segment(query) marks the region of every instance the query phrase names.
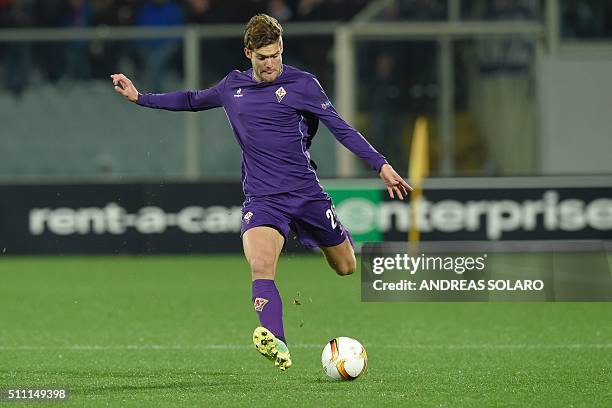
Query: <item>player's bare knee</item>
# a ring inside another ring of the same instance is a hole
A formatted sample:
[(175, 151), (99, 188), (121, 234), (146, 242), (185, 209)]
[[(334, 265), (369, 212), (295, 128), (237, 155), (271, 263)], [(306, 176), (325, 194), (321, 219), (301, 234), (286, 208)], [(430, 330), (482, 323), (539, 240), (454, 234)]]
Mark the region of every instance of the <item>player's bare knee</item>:
[(355, 268), (347, 264), (341, 264), (343, 265), (338, 265), (335, 269), (336, 273), (340, 276), (345, 276), (353, 274), (355, 272)]
[(354, 258), (351, 260), (346, 260), (337, 264), (336, 264), (334, 268), (337, 274), (341, 276), (345, 276), (353, 274), (356, 270), (356, 262)]
[(261, 256), (252, 257), (249, 261), (252, 275), (254, 279), (273, 279), (275, 274), (275, 269), (274, 262), (273, 258), (269, 257)]

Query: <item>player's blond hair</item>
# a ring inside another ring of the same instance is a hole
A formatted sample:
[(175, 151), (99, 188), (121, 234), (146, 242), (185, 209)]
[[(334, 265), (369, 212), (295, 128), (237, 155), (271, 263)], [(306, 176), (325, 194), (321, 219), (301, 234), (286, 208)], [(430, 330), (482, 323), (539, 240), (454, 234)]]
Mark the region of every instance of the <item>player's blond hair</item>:
[(283, 29), (277, 19), (266, 14), (257, 14), (250, 19), (246, 26), (244, 36), (244, 45), (246, 49), (255, 50), (268, 45), (277, 43), (281, 40)]

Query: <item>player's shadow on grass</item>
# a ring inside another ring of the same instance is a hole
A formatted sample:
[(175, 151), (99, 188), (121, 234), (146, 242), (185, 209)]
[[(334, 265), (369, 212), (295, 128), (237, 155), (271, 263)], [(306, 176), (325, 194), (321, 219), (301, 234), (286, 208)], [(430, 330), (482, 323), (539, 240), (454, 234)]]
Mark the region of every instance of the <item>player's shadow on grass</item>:
[(176, 382), (151, 384), (133, 385), (105, 385), (95, 386), (75, 387), (69, 390), (72, 395), (86, 395), (112, 393), (120, 393), (124, 391), (155, 390), (176, 390), (197, 388), (200, 389), (203, 387), (212, 388), (212, 387), (225, 386), (225, 384), (219, 383), (212, 383), (202, 380), (204, 381)]
[[(181, 390), (198, 388), (199, 389), (206, 388), (210, 389), (219, 387), (240, 386), (244, 380), (238, 373), (217, 371), (199, 371), (191, 369), (165, 369), (163, 370), (122, 371), (104, 370), (29, 370), (28, 374), (40, 376), (49, 379), (61, 377), (63, 383), (72, 395), (85, 395), (115, 393), (120, 393), (124, 391), (153, 390)], [(96, 385), (72, 385), (84, 382), (106, 382), (106, 384)], [(124, 384), (108, 384), (112, 378), (117, 382), (124, 382)], [(15, 372), (12, 370), (0, 370), (0, 374)], [(132, 384), (138, 381), (142, 384)], [(165, 381), (159, 379), (165, 377)]]
[[(93, 379), (98, 378), (153, 378), (168, 377), (177, 379), (183, 377), (190, 377), (199, 376), (203, 378), (208, 377), (236, 377), (241, 375), (237, 372), (211, 371), (201, 371), (190, 369), (177, 369), (141, 370), (118, 371), (108, 370), (64, 370), (28, 370), (28, 374), (34, 374), (48, 378), (60, 376), (74, 378), (89, 378)], [(16, 370), (6, 370), (0, 369), (0, 374), (12, 374)]]
[[(201, 389), (205, 388), (210, 389), (220, 387), (226, 388), (231, 385), (239, 385), (243, 383), (240, 378), (229, 373), (216, 372), (198, 373), (191, 371), (187, 371), (191, 376), (198, 375), (202, 378), (185, 381), (174, 381), (171, 379), (165, 382), (157, 380), (155, 382), (147, 384), (125, 384), (81, 386), (71, 388), (71, 394), (83, 395), (100, 394), (128, 391), (149, 390), (183, 390), (196, 388)], [(115, 373), (115, 375), (108, 375), (109, 378), (154, 378), (149, 371), (148, 373), (139, 375), (126, 375), (120, 376)], [(168, 376), (168, 372), (164, 370), (163, 375)], [(157, 379), (161, 375), (155, 375)], [(216, 377), (214, 380), (209, 377)]]

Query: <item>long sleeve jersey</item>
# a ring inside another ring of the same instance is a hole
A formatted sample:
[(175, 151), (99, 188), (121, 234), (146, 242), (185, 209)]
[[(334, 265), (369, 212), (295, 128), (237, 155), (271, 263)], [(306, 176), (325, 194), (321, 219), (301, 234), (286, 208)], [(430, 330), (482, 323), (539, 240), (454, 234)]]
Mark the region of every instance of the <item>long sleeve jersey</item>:
[(320, 187), (316, 174), (316, 166), (311, 159), (308, 150), (317, 131), (320, 120), (325, 124), (338, 141), (377, 171), (386, 163), (385, 158), (371, 146), (365, 138), (338, 115), (315, 76), (288, 65), (283, 65), (283, 70), (277, 79), (272, 82), (259, 82), (254, 79), (252, 69), (244, 71), (233, 70), (215, 86), (204, 90), (175, 92), (160, 94), (140, 94), (137, 103), (142, 106), (175, 111), (201, 111), (219, 107), (223, 107), (242, 151), (242, 173), (243, 189), (246, 196), (263, 196)]

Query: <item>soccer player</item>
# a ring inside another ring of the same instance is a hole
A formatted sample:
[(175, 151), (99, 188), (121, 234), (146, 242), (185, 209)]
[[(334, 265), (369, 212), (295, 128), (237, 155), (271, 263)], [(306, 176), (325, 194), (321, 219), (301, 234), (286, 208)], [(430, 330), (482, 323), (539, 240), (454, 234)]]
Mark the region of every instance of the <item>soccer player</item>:
[(264, 14), (259, 14), (251, 18), (244, 31), (244, 52), (253, 67), (245, 71), (233, 70), (215, 86), (208, 89), (155, 94), (140, 94), (129, 78), (122, 74), (111, 75), (115, 90), (130, 101), (145, 107), (177, 111), (200, 111), (220, 107), (224, 108), (242, 152), (242, 177), (245, 200), (242, 212), (241, 234), (245, 256), (250, 266), (252, 279), (252, 302), (262, 325), (254, 330), (253, 340), (258, 351), (272, 361), (283, 371), (292, 365), (283, 327), (281, 298), (274, 282), (279, 256), (291, 230), (303, 245), (321, 249), (329, 265), (341, 276), (353, 274), (356, 268), (356, 260), (350, 235), (337, 218), (330, 198), (323, 190), (315, 173), (316, 165), (311, 159), (308, 151), (321, 119), (340, 143), (369, 164), (379, 175), (386, 187), (391, 198), (403, 199), (412, 188), (361, 135), (339, 116), (314, 75), (282, 63), (283, 44), (282, 28), (276, 19)]

